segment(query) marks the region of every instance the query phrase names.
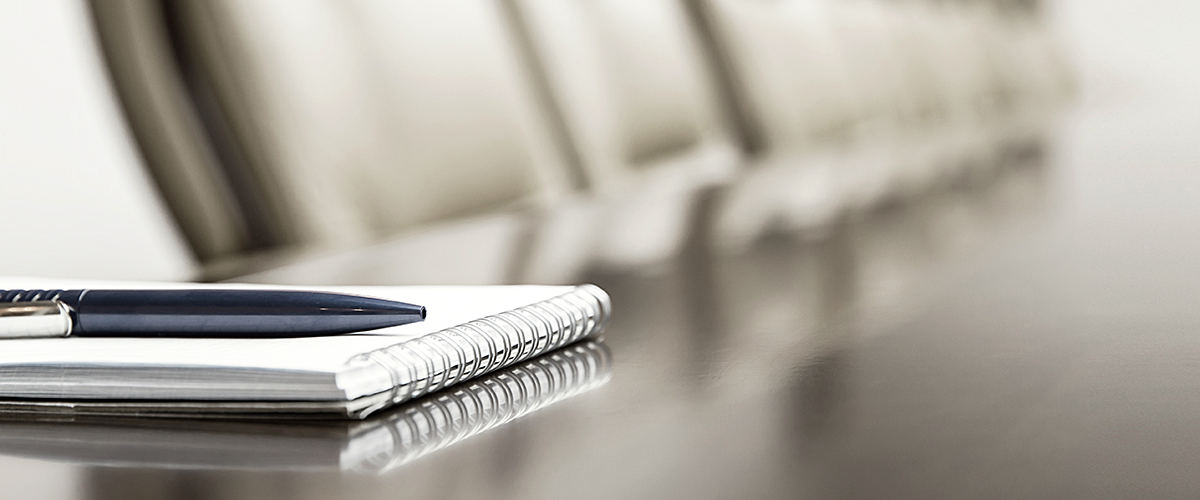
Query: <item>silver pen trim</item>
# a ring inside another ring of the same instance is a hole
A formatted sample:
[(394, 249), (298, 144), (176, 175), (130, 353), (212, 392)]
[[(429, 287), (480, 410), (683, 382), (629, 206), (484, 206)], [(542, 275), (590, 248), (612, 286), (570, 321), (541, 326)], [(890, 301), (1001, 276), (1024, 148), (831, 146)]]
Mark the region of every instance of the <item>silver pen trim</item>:
[(72, 321), (69, 307), (63, 302), (56, 300), (41, 300), (25, 302), (8, 302), (0, 303), (0, 339), (45, 338), (66, 337), (70, 335), (72, 328)]

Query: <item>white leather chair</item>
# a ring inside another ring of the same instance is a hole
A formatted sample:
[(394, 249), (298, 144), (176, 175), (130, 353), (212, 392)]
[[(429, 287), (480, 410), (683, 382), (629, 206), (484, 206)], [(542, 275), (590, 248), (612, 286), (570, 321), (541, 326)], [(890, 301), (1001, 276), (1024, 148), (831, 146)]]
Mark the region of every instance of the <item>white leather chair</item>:
[(261, 0), (257, 1), (189, 2), (185, 10), (192, 37), (235, 129), (244, 140), (252, 168), (274, 181), (275, 201), (290, 210), (300, 242), (348, 246), (372, 241), (423, 223), (495, 209), (541, 196), (558, 170), (553, 148), (546, 138), (502, 18), (493, 1), (457, 0), (439, 2), (358, 0), (350, 2)]
[[(198, 1), (171, 2), (166, 14), (185, 82), (211, 136), (225, 133), (222, 169), (236, 177), (230, 182), (260, 205), (260, 227), (273, 232), (264, 251), (246, 247), (232, 258), (206, 261), (209, 277), (233, 277), (257, 269), (283, 267), (252, 279), (286, 282), (313, 281), (494, 283), (511, 280), (510, 267), (527, 227), (525, 211), (547, 204), (567, 190), (558, 144), (554, 142), (503, 10), (492, 0), (453, 0), (438, 2), (363, 0), (314, 0)], [(432, 241), (469, 242), (463, 249), (431, 253), (389, 243), (394, 237), (412, 235)], [(428, 276), (422, 268), (475, 269), (443, 280)], [(354, 263), (346, 273), (311, 270), (325, 260)]]
[[(1016, 42), (1037, 46), (1036, 37), (1026, 35), (1010, 40), (1010, 33), (1022, 33), (1006, 17), (987, 5), (859, 0), (705, 0), (702, 4), (714, 37), (729, 63), (744, 121), (756, 129), (763, 145), (743, 181), (730, 191), (719, 213), (715, 234), (724, 244), (741, 247), (772, 227), (817, 234), (843, 212), (869, 208), (884, 200), (918, 193), (948, 176), (994, 164), (999, 145), (1011, 131), (1009, 102), (1040, 94), (1060, 78), (1045, 75), (1047, 51), (1014, 48)], [(1041, 100), (1044, 110), (1054, 107)]]
[(694, 194), (699, 188), (728, 179), (739, 164), (738, 154), (724, 124), (711, 72), (685, 11), (675, 0), (513, 0), (514, 13), (529, 34), (530, 45), (579, 159), (580, 174), (590, 196), (550, 216), (531, 261), (531, 279), (560, 281), (589, 263), (621, 267), (654, 265), (675, 256), (686, 235)]
[(861, 122), (871, 114), (870, 101), (857, 92), (828, 7), (824, 2), (793, 0), (767, 1), (739, 0), (706, 0), (701, 3), (709, 29), (726, 62), (741, 116), (740, 121), (752, 130), (760, 145), (743, 179), (727, 193), (717, 215), (714, 235), (722, 246), (741, 249), (772, 227), (807, 230), (827, 226), (844, 209), (847, 167), (841, 164), (829, 147), (853, 139)]

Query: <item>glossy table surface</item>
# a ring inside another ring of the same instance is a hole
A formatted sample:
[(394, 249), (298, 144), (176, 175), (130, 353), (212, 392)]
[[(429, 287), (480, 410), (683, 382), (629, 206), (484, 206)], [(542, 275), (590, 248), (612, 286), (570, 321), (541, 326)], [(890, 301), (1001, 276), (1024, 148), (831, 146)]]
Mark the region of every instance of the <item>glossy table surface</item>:
[[(616, 314), (603, 342), (613, 361), (601, 384), (382, 473), (350, 470), (335, 457), (355, 442), (342, 427), (319, 430), (284, 425), (194, 433), (190, 446), (211, 441), (213, 453), (236, 467), (199, 469), (171, 459), (171, 433), (140, 461), (119, 463), (104, 451), (104, 439), (123, 442), (120, 426), (75, 438), (69, 422), (57, 448), (7, 445), (4, 450), (5, 495), (35, 498), (1194, 498), (1200, 491), (1200, 296), (1200, 140), (1200, 98), (1193, 97), (1195, 74), (1174, 68), (1170, 56), (1184, 51), (1168, 31), (1158, 41), (1167, 52), (1157, 66), (1101, 43), (1079, 49), (1084, 85), (1080, 102), (1053, 133), (1014, 152), (996, 171), (960, 179), (931, 193), (848, 219), (818, 237), (776, 234), (740, 251), (720, 251), (706, 244), (702, 226), (676, 261), (647, 271), (598, 273), (589, 277), (612, 295)], [(281, 447), (318, 436), (335, 458), (303, 467), (280, 467), (244, 460), (253, 454), (238, 437), (267, 434)], [(1103, 14), (1118, 20), (1123, 12), (1110, 9), (1072, 28), (1097, 40)], [(1121, 64), (1162, 71), (1112, 73)]]

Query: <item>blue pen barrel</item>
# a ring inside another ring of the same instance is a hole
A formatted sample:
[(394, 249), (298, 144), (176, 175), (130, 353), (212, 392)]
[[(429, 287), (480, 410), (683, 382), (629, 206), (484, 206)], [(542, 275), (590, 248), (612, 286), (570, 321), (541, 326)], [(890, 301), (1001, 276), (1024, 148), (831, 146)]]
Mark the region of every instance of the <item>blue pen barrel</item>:
[(255, 290), (194, 290), (74, 290), (64, 292), (60, 298), (74, 310), (74, 336), (262, 337), (296, 337), (329, 335), (370, 330), (420, 321), (426, 316), (422, 306), (370, 297), (322, 292)]

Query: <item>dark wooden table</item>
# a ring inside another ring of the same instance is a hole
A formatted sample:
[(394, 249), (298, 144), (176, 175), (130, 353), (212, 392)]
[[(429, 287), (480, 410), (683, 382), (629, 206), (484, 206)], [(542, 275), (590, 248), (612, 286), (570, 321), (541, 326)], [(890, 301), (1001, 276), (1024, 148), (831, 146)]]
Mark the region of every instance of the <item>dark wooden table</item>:
[[(147, 464), (69, 465), (85, 495), (98, 498), (385, 498), (941, 498), (1186, 497), (1200, 489), (1194, 470), (1200, 437), (1200, 356), (1196, 224), (1200, 214), (1179, 179), (1145, 175), (1145, 169), (1089, 162), (1090, 150), (1069, 141), (1091, 140), (1070, 129), (1056, 142), (1024, 144), (994, 173), (961, 180), (927, 195), (849, 219), (819, 239), (774, 234), (746, 251), (728, 254), (706, 244), (701, 230), (678, 260), (653, 272), (595, 274), (592, 279), (611, 293), (616, 313), (605, 340), (613, 360), (609, 382), (381, 474), (356, 472), (335, 461), (300, 470), (244, 462), (237, 449), (213, 440), (218, 452), (230, 454), (225, 470), (182, 469), (160, 450)], [(105, 463), (91, 446), (76, 462)], [(49, 462), (22, 462), (26, 468), (51, 467)]]

